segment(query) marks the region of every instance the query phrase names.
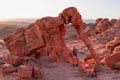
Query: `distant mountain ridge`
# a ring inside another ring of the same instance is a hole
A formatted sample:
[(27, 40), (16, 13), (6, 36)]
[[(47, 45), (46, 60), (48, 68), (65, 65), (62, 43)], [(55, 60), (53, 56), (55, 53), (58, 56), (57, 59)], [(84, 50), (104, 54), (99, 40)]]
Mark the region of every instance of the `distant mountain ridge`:
[[(1, 20), (0, 22), (20, 22), (33, 23), (38, 19), (40, 18), (8, 18), (10, 19)], [(83, 19), (83, 22), (88, 23), (95, 23), (95, 20), (93, 19)]]
[(83, 19), (83, 22), (88, 23), (95, 23), (95, 19)]
[(32, 23), (36, 21), (38, 19), (36, 18), (10, 18), (2, 20), (0, 22), (21, 22)]

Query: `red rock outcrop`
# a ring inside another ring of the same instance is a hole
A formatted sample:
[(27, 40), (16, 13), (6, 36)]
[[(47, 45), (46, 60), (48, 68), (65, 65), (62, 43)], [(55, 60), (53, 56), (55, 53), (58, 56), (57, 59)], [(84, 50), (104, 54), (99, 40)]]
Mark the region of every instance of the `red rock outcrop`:
[(91, 24), (92, 25), (88, 25), (84, 30), (85, 34), (89, 37), (95, 36), (96, 35), (95, 30), (95, 26)]
[(6, 62), (9, 64), (11, 64), (15, 66), (20, 66), (18, 65), (22, 64), (23, 60), (23, 57), (21, 57), (13, 55), (9, 54), (11, 55), (8, 55)]
[(120, 17), (114, 24), (115, 27), (119, 27), (120, 25)]
[(31, 66), (27, 66), (21, 65), (20, 67), (19, 65), (18, 71), (18, 75), (17, 73), (18, 77), (23, 78), (31, 79), (32, 77), (33, 71), (33, 67)]
[(41, 76), (40, 68), (38, 67), (34, 67), (33, 70), (33, 77), (38, 78), (42, 77)]
[(16, 72), (17, 70), (13, 65), (9, 64), (4, 64), (2, 68), (2, 71), (1, 71), (3, 75), (13, 73), (11, 72)]
[[(119, 37), (115, 37), (114, 39), (106, 44), (106, 49), (107, 51), (116, 53), (116, 50), (118, 49), (114, 49), (118, 46), (120, 46), (120, 38)], [(114, 52), (114, 50), (115, 50), (115, 51)]]
[(96, 31), (97, 33), (101, 33), (110, 28), (111, 26), (110, 21), (109, 23), (109, 19), (105, 18), (106, 19), (100, 19), (102, 18), (96, 20), (96, 27), (95, 25)]
[(116, 23), (117, 19), (112, 19), (110, 21), (112, 27), (115, 23)]
[(120, 45), (119, 45), (115, 47), (113, 53), (115, 54), (116, 53), (120, 53)]
[(110, 28), (105, 31), (101, 32), (103, 33), (99, 35), (102, 37), (98, 38), (103, 41), (104, 40), (106, 40), (105, 44), (112, 40), (114, 39), (112, 38), (119, 37), (120, 33), (120, 19), (116, 19), (118, 20), (114, 23), (114, 25), (110, 27)]
[(34, 24), (32, 24), (25, 28), (25, 27), (18, 29), (17, 31), (6, 38), (4, 40), (7, 47), (10, 50), (11, 54), (19, 56), (27, 56), (33, 54), (35, 54), (41, 56), (47, 56), (52, 57), (56, 59), (58, 59), (62, 58), (62, 60), (69, 59), (67, 58), (72, 57), (70, 51), (66, 46), (62, 38), (63, 35), (64, 37), (65, 31), (64, 24), (72, 23), (72, 24), (79, 35), (80, 37), (87, 46), (93, 56), (93, 57), (97, 57), (94, 55), (96, 55), (90, 43), (90, 42), (87, 37), (83, 32), (81, 26), (82, 28), (82, 21), (81, 16), (74, 7), (71, 7), (66, 9), (61, 13), (60, 13), (58, 17), (45, 17), (36, 21)]
[(120, 53), (115, 53), (117, 54), (113, 54), (109, 56), (105, 59), (105, 61), (108, 67), (112, 68), (113, 69), (120, 69)]
[(95, 28), (97, 33), (101, 33), (110, 28), (111, 26), (111, 22), (110, 24), (109, 19), (105, 18), (106, 19), (100, 19), (102, 18), (96, 20), (96, 24)]
[(101, 18), (97, 18), (96, 20), (96, 24), (97, 24), (102, 20), (104, 19)]
[(108, 66), (109, 67), (113, 69), (120, 69), (120, 38), (119, 37), (115, 37), (112, 41), (108, 42), (107, 46), (106, 44), (106, 49), (110, 52), (115, 54), (112, 54), (107, 57), (106, 57), (105, 61)]
[[(71, 52), (66, 46), (64, 42), (62, 37), (64, 36), (65, 32), (64, 24), (67, 24), (72, 23), (72, 24), (74, 27), (80, 38), (81, 38), (88, 48), (91, 54), (91, 55), (95, 60), (97, 65), (100, 65), (100, 62), (89, 40), (82, 30), (82, 21), (81, 16), (78, 12), (76, 8), (72, 7), (70, 7), (65, 9), (64, 9), (62, 13), (60, 13), (58, 17), (45, 17), (38, 20), (34, 23), (30, 25), (27, 27), (20, 28), (15, 32), (9, 36), (5, 38), (4, 39), (5, 43), (7, 47), (11, 53), (9, 57), (7, 62), (13, 65), (18, 66), (22, 64), (27, 65), (27, 67), (25, 66), (24, 68), (23, 66), (18, 69), (18, 76), (20, 77), (24, 77), (31, 78), (33, 73), (32, 71), (34, 68), (35, 67), (31, 68), (30, 66), (35, 66), (30, 63), (35, 63), (35, 62), (39, 65), (37, 61), (35, 59), (35, 57), (39, 57), (42, 58), (40, 57), (46, 56), (49, 61), (68, 61), (66, 62), (72, 61), (72, 56)], [(39, 74), (39, 72), (36, 72), (34, 74)], [(22, 75), (28, 73), (30, 75)], [(36, 75), (35, 78), (40, 77)], [(33, 55), (36, 56), (34, 57), (30, 57)], [(35, 71), (38, 69), (36, 68), (35, 68)], [(14, 55), (15, 57), (11, 56)], [(23, 71), (28, 70), (25, 72)]]

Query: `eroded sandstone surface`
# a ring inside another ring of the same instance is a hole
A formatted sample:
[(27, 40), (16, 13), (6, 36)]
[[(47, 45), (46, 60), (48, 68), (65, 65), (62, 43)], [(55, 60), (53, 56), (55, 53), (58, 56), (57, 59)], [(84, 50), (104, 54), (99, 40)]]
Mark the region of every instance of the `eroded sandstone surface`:
[[(16, 73), (18, 78), (22, 79), (23, 78), (29, 78), (27, 79), (36, 78), (40, 78), (40, 67), (39, 69), (40, 63), (37, 59), (42, 59), (40, 58), (46, 57), (46, 58), (49, 62), (62, 61), (68, 62), (72, 63), (72, 56), (71, 52), (66, 46), (62, 37), (63, 37), (66, 31), (65, 26), (63, 25), (71, 23), (75, 29), (78, 35), (86, 45), (88, 48), (90, 52), (96, 63), (96, 65), (100, 65), (100, 62), (89, 40), (82, 30), (82, 20), (81, 16), (77, 10), (77, 9), (73, 7), (69, 7), (69, 8), (64, 9), (62, 13), (60, 13), (58, 17), (45, 17), (38, 20), (35, 23), (31, 24), (27, 27), (20, 28), (13, 33), (9, 36), (5, 38), (4, 39), (6, 45), (10, 52), (7, 59), (6, 58), (6, 63), (7, 63), (11, 64), (10, 68), (13, 64), (13, 67), (18, 67), (17, 71), (12, 70), (12, 71), (9, 72), (14, 72)], [(4, 65), (6, 66), (5, 69), (9, 69), (9, 66)], [(5, 72), (3, 68), (2, 71), (3, 74)], [(80, 61), (77, 62), (80, 64), (82, 64), (78, 62)], [(38, 71), (38, 72), (35, 71), (39, 70)], [(27, 74), (29, 75), (24, 75)], [(36, 75), (38, 74), (39, 76)], [(81, 68), (83, 68), (82, 66)], [(24, 72), (25, 71), (27, 72)]]
[[(82, 22), (81, 16), (78, 12), (74, 7), (71, 7), (64, 10), (57, 16), (59, 17), (45, 17), (38, 20), (34, 23), (33, 23), (28, 26), (20, 28), (10, 35), (4, 39), (6, 45), (9, 50), (10, 51), (5, 51), (7, 50), (1, 47), (0, 46), (1, 53), (6, 53), (2, 56), (0, 56), (1, 61), (0, 62), (0, 70), (2, 74), (2, 77), (0, 74), (0, 79), (7, 80), (12, 80), (10, 79), (17, 80), (27, 79), (30, 80), (50, 80), (50, 79), (54, 80), (58, 79), (59, 80), (63, 79), (64, 80), (75, 80), (73, 79), (89, 80), (90, 77), (91, 79), (92, 80), (108, 80), (106, 79), (113, 80), (119, 80), (120, 76), (119, 75), (119, 71), (114, 71), (110, 69), (120, 69), (119, 52), (119, 43), (120, 19), (112, 19), (112, 20), (100, 18), (96, 20), (96, 23), (92, 23), (88, 24)], [(69, 64), (64, 62), (68, 62), (72, 63), (73, 62), (71, 50), (73, 45), (77, 46), (80, 57), (82, 56), (80, 55), (86, 55), (83, 60), (78, 60), (78, 67), (73, 67)], [(103, 71), (99, 72), (98, 71), (96, 75), (96, 71), (100, 68), (99, 67), (96, 63), (96, 61), (98, 65), (100, 60), (103, 68)], [(95, 77), (93, 77), (85, 76), (87, 75), (91, 75)], [(73, 25), (67, 26), (65, 25), (69, 24), (69, 23)], [(2, 46), (6, 46), (3, 43), (2, 41)], [(106, 63), (107, 65), (109, 67), (106, 67)], [(75, 31), (73, 29), (74, 27)], [(87, 34), (88, 38), (86, 36)], [(64, 35), (67, 34), (66, 36)], [(83, 74), (85, 73), (86, 75)]]

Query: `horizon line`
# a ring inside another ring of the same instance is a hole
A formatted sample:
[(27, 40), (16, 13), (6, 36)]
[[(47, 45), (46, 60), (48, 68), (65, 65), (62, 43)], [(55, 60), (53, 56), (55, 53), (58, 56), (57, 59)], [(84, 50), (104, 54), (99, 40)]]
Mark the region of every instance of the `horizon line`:
[[(16, 19), (20, 20), (18, 19), (40, 19), (44, 17), (42, 17), (38, 18), (40, 17), (30, 17), (32, 18), (28, 17), (23, 17), (19, 18), (21, 17), (17, 17), (15, 18), (6, 18), (0, 19), (0, 21), (9, 21), (10, 20), (11, 21)], [(91, 18), (81, 18), (87, 20), (89, 20), (87, 19), (94, 20), (101, 18), (105, 19), (106, 18), (110, 20), (113, 19), (120, 19), (120, 17), (116, 18), (112, 18), (104, 17), (99, 17), (95, 19)]]

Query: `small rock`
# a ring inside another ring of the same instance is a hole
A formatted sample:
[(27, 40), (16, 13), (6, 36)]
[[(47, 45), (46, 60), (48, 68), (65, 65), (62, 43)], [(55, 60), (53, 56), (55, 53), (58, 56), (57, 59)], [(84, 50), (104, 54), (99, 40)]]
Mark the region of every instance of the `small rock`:
[(119, 53), (117, 54), (113, 54), (109, 56), (105, 59), (106, 65), (107, 63), (107, 66), (113, 69), (117, 67), (118, 68), (119, 67), (120, 69), (120, 64), (118, 66), (118, 63), (120, 63), (120, 55)]
[(33, 67), (32, 66), (20, 65), (18, 68), (18, 77), (23, 78), (31, 79), (33, 74), (32, 75), (33, 71)]
[(36, 78), (40, 78), (41, 76), (40, 68), (38, 67), (34, 67), (34, 71), (33, 76)]
[(9, 64), (4, 64), (2, 68), (2, 72), (3, 76), (5, 74), (11, 73), (17, 71), (17, 70), (13, 65)]
[(23, 58), (15, 55), (9, 54), (7, 60), (5, 61), (9, 64), (11, 64), (15, 66), (19, 66), (21, 64), (23, 60)]

